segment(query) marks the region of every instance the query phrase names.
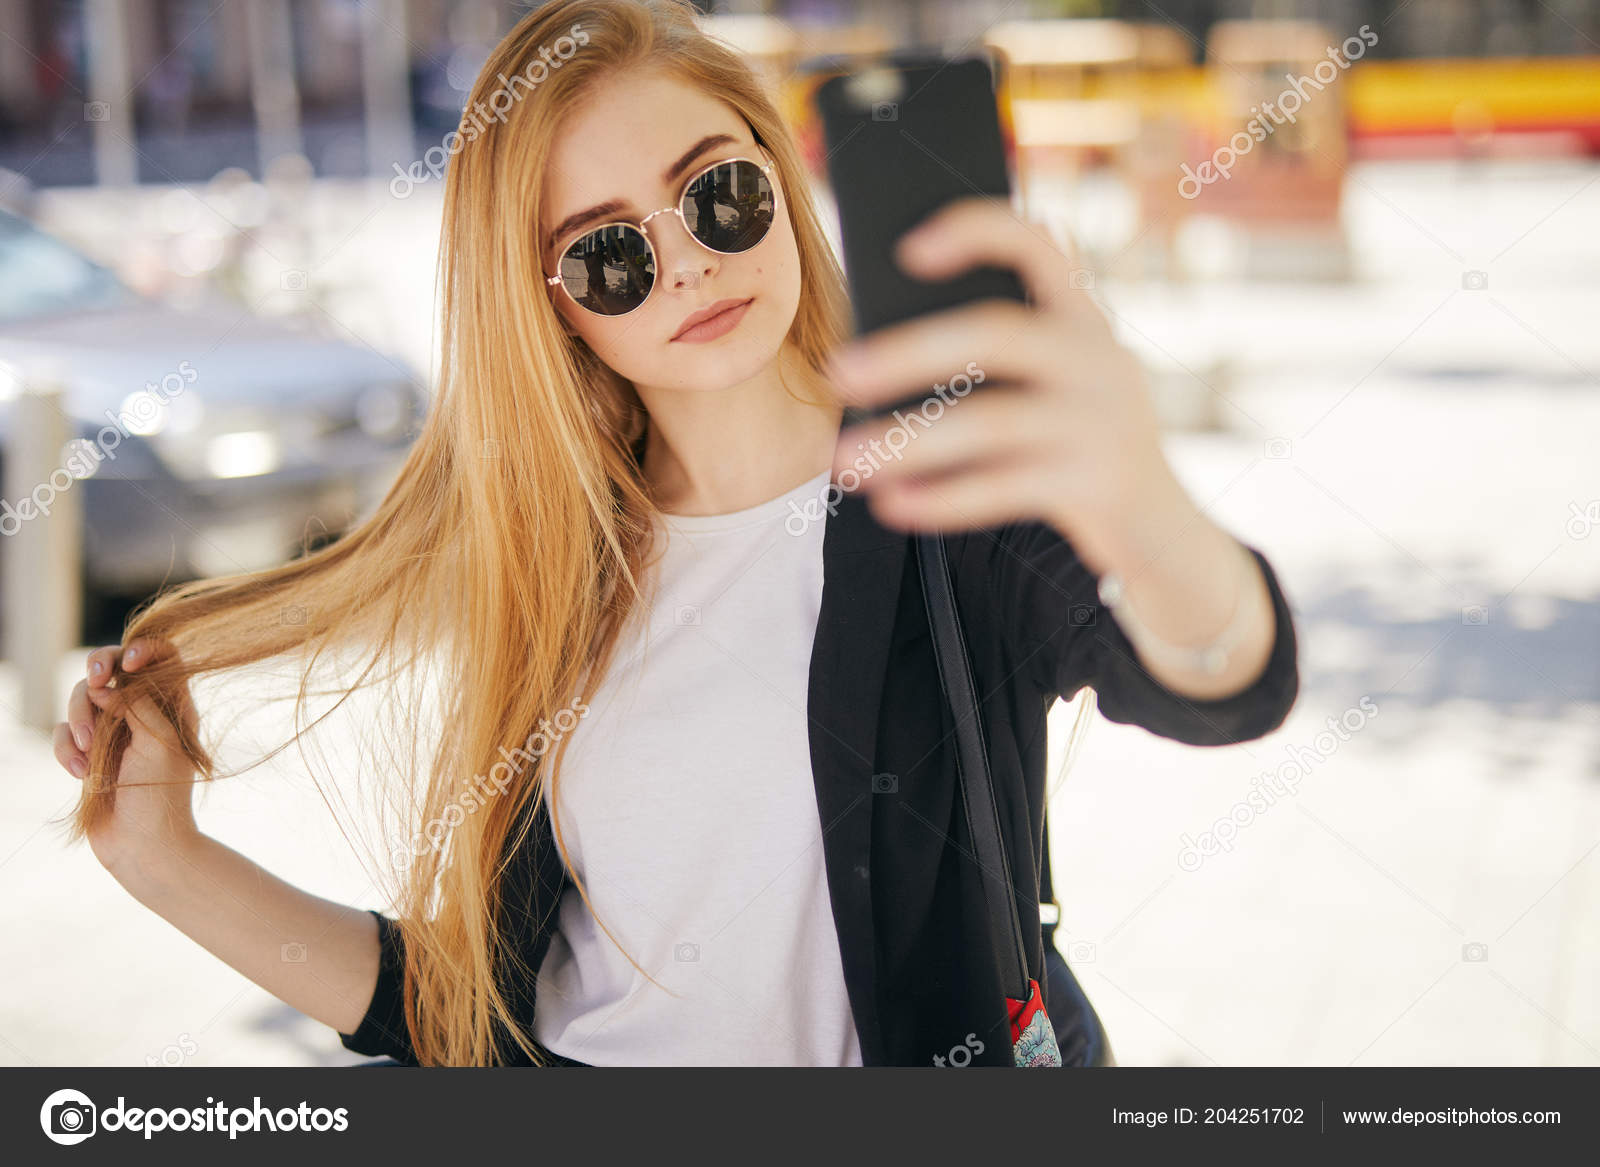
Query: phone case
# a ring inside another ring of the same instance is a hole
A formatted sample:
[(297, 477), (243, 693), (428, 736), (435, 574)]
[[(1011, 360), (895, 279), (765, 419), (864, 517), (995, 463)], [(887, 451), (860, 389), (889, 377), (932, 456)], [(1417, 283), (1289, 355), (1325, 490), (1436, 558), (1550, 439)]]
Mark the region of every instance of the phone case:
[[(980, 266), (947, 281), (927, 282), (911, 278), (893, 260), (893, 245), (904, 232), (950, 201), (976, 194), (1008, 199), (1010, 190), (991, 68), (982, 57), (949, 61), (900, 62), (828, 79), (816, 89), (816, 104), (826, 143), (828, 176), (838, 208), (843, 256), (858, 334), (988, 297), (1026, 298), (1019, 280), (1010, 269)], [(851, 409), (847, 422), (869, 414)]]

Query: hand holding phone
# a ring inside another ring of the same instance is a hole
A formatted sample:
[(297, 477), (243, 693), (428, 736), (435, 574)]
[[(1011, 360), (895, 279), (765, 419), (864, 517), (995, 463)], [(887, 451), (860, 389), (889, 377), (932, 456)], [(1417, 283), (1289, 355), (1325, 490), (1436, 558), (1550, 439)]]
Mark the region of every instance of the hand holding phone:
[[(1009, 205), (1004, 143), (988, 66), (977, 60), (895, 65), (826, 81), (817, 93), (858, 336), (833, 359), (831, 375), (848, 407), (832, 471), (837, 482), (869, 494), (874, 515), (885, 524), (915, 530), (984, 528), (1018, 520), (1042, 520), (1067, 536), (1090, 571), (1135, 570), (1179, 530), (1194, 529), (1194, 506), (1167, 465), (1140, 362), (1116, 337), (1092, 294), (1096, 281), (1037, 225), (1026, 221)], [(1223, 541), (1208, 537), (1211, 550), (1183, 566), (1183, 587), (1224, 568), (1221, 587), (1232, 587), (1231, 559), (1216, 551)]]

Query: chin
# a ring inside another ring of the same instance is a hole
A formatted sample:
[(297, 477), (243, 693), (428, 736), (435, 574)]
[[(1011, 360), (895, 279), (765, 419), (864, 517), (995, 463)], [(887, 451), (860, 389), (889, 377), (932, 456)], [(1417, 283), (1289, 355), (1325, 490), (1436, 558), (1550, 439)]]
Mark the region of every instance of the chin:
[(786, 319), (773, 319), (772, 306), (758, 300), (737, 330), (718, 340), (703, 344), (664, 343), (659, 361), (647, 370), (642, 370), (638, 379), (664, 388), (715, 391), (735, 385), (754, 377), (779, 357), (794, 314), (792, 309)]

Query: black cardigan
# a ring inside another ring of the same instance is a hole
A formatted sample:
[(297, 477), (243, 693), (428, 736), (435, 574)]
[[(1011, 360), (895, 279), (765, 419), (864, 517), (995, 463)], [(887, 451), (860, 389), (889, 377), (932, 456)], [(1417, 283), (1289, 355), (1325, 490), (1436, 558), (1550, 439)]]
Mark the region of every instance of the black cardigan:
[[(954, 769), (953, 722), (939, 689), (928, 620), (910, 536), (878, 525), (860, 496), (846, 495), (825, 521), (823, 593), (810, 664), (808, 701), (810, 752), (823, 837), (826, 873), (848, 992), (865, 1065), (929, 1066), (975, 1031), (984, 1043), (973, 1064), (1011, 1065), (1007, 1017), (994, 954), (985, 950), (984, 895), (969, 843)], [(1103, 716), (1193, 745), (1220, 745), (1256, 739), (1282, 724), (1297, 695), (1296, 636), (1291, 613), (1271, 567), (1257, 550), (1276, 613), (1275, 642), (1263, 674), (1242, 692), (1220, 700), (1195, 700), (1169, 691), (1142, 667), (1124, 633), (1096, 596), (1096, 582), (1068, 542), (1044, 522), (1018, 522), (1000, 528), (946, 535), (971, 662), (980, 694), (995, 789), (1033, 976), (1045, 983), (1038, 894), (1044, 815), (1047, 712), (1056, 700), (1093, 686)], [(532, 809), (534, 827), (509, 869), (504, 927), (529, 969), (539, 969), (556, 925), (560, 894), (570, 883), (558, 858), (542, 798)], [(378, 913), (383, 958), (371, 1005), (355, 1033), (339, 1035), (350, 1050), (416, 1063), (401, 1011), (401, 939), (394, 921)], [(530, 1033), (536, 986), (508, 976), (501, 982)], [(502, 1062), (524, 1064), (501, 1029)]]

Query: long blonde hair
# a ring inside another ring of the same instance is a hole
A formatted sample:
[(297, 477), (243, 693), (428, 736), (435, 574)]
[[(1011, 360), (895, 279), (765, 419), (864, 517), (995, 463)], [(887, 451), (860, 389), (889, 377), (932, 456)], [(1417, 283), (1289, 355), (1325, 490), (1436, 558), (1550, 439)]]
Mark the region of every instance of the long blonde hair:
[[(541, 177), (562, 117), (596, 81), (636, 65), (655, 66), (732, 106), (776, 164), (800, 256), (802, 298), (785, 346), (815, 371), (845, 331), (842, 275), (816, 215), (796, 147), (770, 95), (738, 52), (702, 33), (688, 3), (555, 0), (526, 15), (494, 49), (474, 85), (460, 129), (519, 73), (533, 78), (502, 123), (489, 125), (454, 156), (446, 178), (438, 275), (442, 286), (440, 365), (434, 406), (397, 479), (373, 515), (334, 543), (278, 568), (196, 581), (165, 592), (132, 619), (124, 637), (165, 639), (177, 653), (117, 682), (129, 705), (147, 695), (176, 722), (177, 697), (192, 679), (298, 652), (303, 662), (295, 703), (297, 737), (333, 709), (302, 725), (315, 669), (354, 648), (358, 670), (334, 689), (338, 705), (361, 689), (410, 674), (447, 678), (442, 686), (412, 689), (411, 733), (379, 771), (392, 791), (413, 777), (405, 813), (414, 839), (430, 824), (450, 823), (447, 836), (395, 874), (395, 906), (405, 943), (406, 1025), (423, 1065), (485, 1065), (502, 1058), (494, 1027), (501, 1023), (525, 1055), (538, 1060), (536, 1044), (506, 1003), (504, 974), (517, 965), (513, 942), (495, 927), (506, 900), (506, 860), (529, 833), (529, 810), (556, 782), (566, 741), (523, 768), (498, 796), (474, 801), (474, 783), (525, 745), (534, 729), (594, 694), (640, 592), (654, 509), (635, 452), (648, 418), (634, 389), (563, 328), (545, 287), (536, 235), (541, 218)], [(94, 735), (88, 780), (70, 827), (79, 839), (110, 814), (127, 726)], [(183, 748), (203, 780), (219, 776), (215, 760), (194, 731), (183, 729)], [(437, 742), (419, 740), (427, 691), (440, 724)], [(587, 41), (566, 59), (547, 52), (576, 27)], [(588, 902), (563, 846), (561, 859)]]

